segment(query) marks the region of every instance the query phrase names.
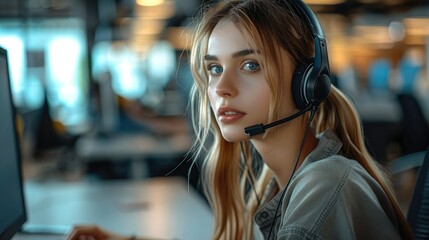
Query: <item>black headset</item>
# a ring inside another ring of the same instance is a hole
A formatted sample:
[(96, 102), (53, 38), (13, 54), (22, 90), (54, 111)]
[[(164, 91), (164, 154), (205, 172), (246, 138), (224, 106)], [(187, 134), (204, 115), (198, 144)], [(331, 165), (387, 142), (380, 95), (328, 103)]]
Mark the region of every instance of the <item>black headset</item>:
[[(318, 105), (324, 101), (328, 97), (331, 86), (329, 62), (325, 36), (321, 26), (316, 16), (309, 6), (305, 4), (302, 0), (292, 0), (290, 1), (293, 5), (305, 19), (311, 30), (314, 38), (315, 54), (314, 58), (297, 65), (292, 80), (292, 95), (296, 106), (299, 110), (299, 112), (283, 120), (281, 122), (294, 118), (311, 109), (311, 113), (308, 126), (300, 145), (299, 152), (296, 159), (294, 168), (288, 181), (281, 194), (281, 199), (282, 199), (296, 170), (298, 161), (300, 157), (308, 131)], [(279, 201), (270, 228), (267, 239), (270, 239), (280, 205), (281, 201)], [(267, 126), (262, 125), (263, 131)]]
[(306, 109), (311, 105), (316, 107), (328, 97), (331, 86), (329, 61), (325, 36), (321, 26), (316, 16), (309, 6), (301, 0), (292, 0), (291, 2), (295, 8), (299, 11), (309, 25), (313, 35), (314, 39), (315, 54), (314, 58), (310, 59), (305, 63), (298, 64), (293, 75), (292, 84), (292, 94), (296, 107), (300, 110)]
[[(257, 124), (245, 128), (244, 131), (247, 135), (252, 136), (263, 133), (267, 129), (292, 120), (308, 111), (315, 112), (320, 103), (322, 103), (329, 95), (331, 86), (329, 62), (325, 37), (322, 28), (319, 23), (316, 16), (309, 6), (305, 4), (302, 0), (281, 0), (277, 3), (285, 7), (286, 1), (291, 2), (293, 6), (306, 21), (310, 28), (314, 38), (315, 56), (312, 58), (302, 63), (297, 64), (292, 80), (292, 85), (291, 87), (292, 95), (295, 105), (299, 111), (291, 116), (275, 121), (269, 124)], [(286, 12), (291, 10), (286, 7)]]

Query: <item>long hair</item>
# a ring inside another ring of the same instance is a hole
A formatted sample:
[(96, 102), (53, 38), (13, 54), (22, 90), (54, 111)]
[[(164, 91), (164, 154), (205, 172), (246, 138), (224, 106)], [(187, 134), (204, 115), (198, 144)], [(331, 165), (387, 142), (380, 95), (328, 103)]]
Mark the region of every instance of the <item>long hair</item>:
[[(287, 72), (292, 72), (297, 64), (302, 63), (313, 56), (314, 50), (312, 34), (307, 24), (292, 5), (286, 1), (262, 0), (233, 0), (222, 1), (215, 5), (202, 7), (201, 16), (195, 28), (191, 51), (190, 64), (195, 83), (191, 92), (191, 102), (196, 140), (193, 147), (193, 151), (196, 159), (200, 156), (204, 158), (202, 178), (204, 184), (204, 191), (215, 215), (215, 224), (214, 239), (251, 239), (253, 231), (253, 216), (260, 204), (268, 183), (273, 177), (273, 173), (263, 162), (260, 168), (255, 170), (255, 165), (259, 161), (255, 154), (249, 141), (244, 141), (240, 143), (228, 142), (223, 138), (210, 107), (207, 92), (208, 77), (204, 67), (204, 56), (207, 52), (208, 38), (219, 21), (226, 20), (233, 22), (240, 30), (247, 33), (251, 47), (260, 52), (263, 57), (261, 65), (271, 92), (271, 104), (269, 110), (269, 121), (277, 119), (280, 106), (280, 99), (291, 94), (281, 92), (284, 77)], [(313, 122), (312, 127), (316, 134), (329, 129), (335, 132), (343, 144), (341, 151), (349, 158), (357, 160), (381, 186), (386, 193), (396, 212), (400, 234), (407, 239), (412, 235), (407, 222), (397, 203), (394, 194), (384, 173), (372, 158), (365, 147), (360, 119), (354, 107), (338, 89), (333, 87), (328, 97), (320, 106)], [(282, 60), (279, 49), (286, 50), (295, 66), (287, 66)]]

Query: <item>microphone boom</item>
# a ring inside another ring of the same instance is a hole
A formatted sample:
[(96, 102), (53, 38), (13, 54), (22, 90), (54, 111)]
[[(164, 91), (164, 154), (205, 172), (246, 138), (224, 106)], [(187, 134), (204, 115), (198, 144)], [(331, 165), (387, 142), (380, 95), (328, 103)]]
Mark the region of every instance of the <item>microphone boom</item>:
[(249, 136), (250, 137), (264, 133), (266, 129), (273, 127), (278, 125), (292, 120), (310, 110), (311, 107), (313, 107), (313, 104), (309, 104), (307, 107), (301, 110), (294, 114), (282, 119), (278, 120), (266, 125), (262, 124), (263, 123), (253, 125), (245, 128), (244, 129), (245, 134)]

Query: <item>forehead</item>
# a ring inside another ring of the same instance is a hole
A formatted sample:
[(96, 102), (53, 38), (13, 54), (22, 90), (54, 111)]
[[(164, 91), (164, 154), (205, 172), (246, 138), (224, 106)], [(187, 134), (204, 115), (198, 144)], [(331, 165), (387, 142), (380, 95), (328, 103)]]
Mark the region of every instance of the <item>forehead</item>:
[(234, 23), (228, 20), (221, 20), (215, 27), (211, 33), (209, 37), (208, 44), (208, 54), (217, 54), (228, 53), (232, 51), (240, 50), (245, 49), (253, 49), (254, 43), (250, 37), (248, 33), (241, 28), (237, 27)]

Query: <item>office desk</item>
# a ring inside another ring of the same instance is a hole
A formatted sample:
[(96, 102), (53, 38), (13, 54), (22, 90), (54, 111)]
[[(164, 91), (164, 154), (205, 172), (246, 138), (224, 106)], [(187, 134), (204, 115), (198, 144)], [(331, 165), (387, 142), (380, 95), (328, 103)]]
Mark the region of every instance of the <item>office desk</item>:
[[(64, 183), (41, 183), (29, 182), (25, 183), (25, 193), (27, 204), (28, 226), (43, 226), (69, 230), (75, 224), (96, 224), (110, 231), (125, 235), (137, 234), (139, 236), (157, 239), (180, 239), (193, 240), (210, 239), (212, 234), (213, 217), (208, 205), (192, 188), (187, 186), (187, 182), (183, 178), (169, 177), (167, 178), (155, 178), (140, 180)], [(33, 238), (28, 238), (28, 235), (19, 234), (12, 240), (38, 239), (36, 234)]]
[(96, 161), (100, 159), (108, 159), (112, 161), (131, 160), (132, 168), (132, 178), (143, 178), (147, 176), (147, 172), (145, 172), (148, 157), (172, 157), (183, 156), (190, 148), (192, 143), (192, 139), (190, 135), (179, 135), (160, 138), (148, 135), (140, 134), (116, 134), (106, 137), (102, 137), (95, 135), (90, 135), (84, 136), (78, 140), (75, 146), (77, 157), (85, 162)]

